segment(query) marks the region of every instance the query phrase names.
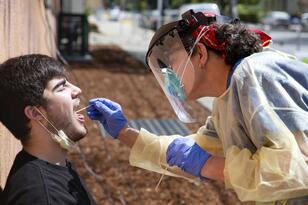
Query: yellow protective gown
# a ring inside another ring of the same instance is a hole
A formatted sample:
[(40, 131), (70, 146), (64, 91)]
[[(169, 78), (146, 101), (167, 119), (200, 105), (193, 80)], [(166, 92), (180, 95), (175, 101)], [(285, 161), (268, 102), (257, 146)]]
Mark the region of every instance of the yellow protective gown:
[[(259, 204), (273, 204), (277, 201), (282, 204), (308, 204), (308, 78), (308, 66), (281, 53), (270, 49), (247, 57), (238, 65), (232, 77), (230, 85), (224, 94), (214, 100), (213, 112), (203, 127), (195, 134), (191, 135), (202, 148), (214, 155), (225, 157), (225, 165), (224, 174), (226, 187), (234, 190), (241, 201), (255, 201)], [(196, 179), (188, 175), (184, 175), (179, 169), (167, 167), (166, 158), (166, 151), (168, 146), (177, 136), (157, 136), (142, 129), (131, 151), (130, 158), (131, 165), (166, 174), (191, 179)]]

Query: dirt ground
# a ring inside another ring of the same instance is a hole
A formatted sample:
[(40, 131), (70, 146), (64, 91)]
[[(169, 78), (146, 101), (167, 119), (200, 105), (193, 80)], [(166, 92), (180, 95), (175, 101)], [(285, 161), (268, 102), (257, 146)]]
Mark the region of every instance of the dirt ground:
[[(235, 194), (229, 190), (225, 189), (222, 183), (207, 181), (198, 186), (183, 179), (179, 179), (165, 176), (159, 188), (159, 192), (155, 192), (155, 187), (161, 175), (130, 166), (128, 162), (129, 149), (115, 140), (106, 139), (101, 137), (99, 130), (98, 125), (89, 120), (86, 122), (88, 129), (88, 135), (80, 142), (80, 153), (77, 151), (73, 151), (70, 156), (79, 172), (89, 188), (97, 203), (103, 205), (107, 204), (148, 205), (181, 205), (188, 204), (227, 205), (244, 204), (239, 202)], [(71, 81), (79, 86), (83, 91), (82, 105), (86, 105), (88, 99), (96, 97), (105, 97), (113, 100), (121, 104), (128, 119), (136, 119), (147, 118), (145, 119), (176, 118), (166, 98), (155, 79), (152, 73), (146, 69), (144, 64), (136, 60), (120, 49), (114, 46), (103, 46), (92, 48), (93, 62), (89, 64), (71, 64), (69, 71), (69, 77)], [(193, 105), (199, 114), (198, 119), (199, 123), (188, 125), (189, 129), (195, 131), (201, 126), (209, 112), (198, 104)]]

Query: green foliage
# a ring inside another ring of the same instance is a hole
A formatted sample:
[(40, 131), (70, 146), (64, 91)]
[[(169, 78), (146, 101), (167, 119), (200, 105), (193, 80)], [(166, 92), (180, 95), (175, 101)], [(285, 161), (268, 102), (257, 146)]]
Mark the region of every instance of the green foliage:
[(256, 5), (261, 3), (263, 1), (261, 0), (239, 0), (238, 2), (239, 4), (252, 5)]
[(303, 60), (303, 62), (308, 64), (308, 56), (307, 58), (303, 58), (302, 62)]
[(86, 16), (90, 16), (92, 12), (90, 8), (89, 7), (85, 7), (84, 12), (84, 13)]
[(147, 2), (145, 1), (139, 1), (138, 6), (138, 10), (142, 10), (146, 9), (147, 5)]
[[(258, 23), (263, 15), (264, 15), (264, 11), (260, 5), (261, 4), (253, 4), (249, 5), (245, 4), (238, 4), (237, 7), (241, 21), (245, 22)], [(252, 1), (254, 0), (250, 0)]]
[[(158, 1), (156, 0), (108, 0), (105, 2), (109, 5), (118, 5), (122, 7), (127, 10), (137, 10), (141, 11), (147, 9), (149, 9), (149, 1)], [(203, 3), (206, 1), (202, 0), (168, 0), (169, 6), (169, 8), (176, 9), (174, 8), (178, 8), (184, 4), (193, 3)], [(216, 3), (219, 1), (215, 0), (206, 0), (207, 3)]]
[(89, 30), (93, 32), (99, 32), (98, 27), (96, 24), (89, 24)]
[(147, 0), (140, 0), (136, 1), (137, 0), (133, 1), (127, 1), (125, 6), (127, 10), (136, 10), (141, 11), (147, 9)]
[[(193, 3), (203, 3), (206, 1), (202, 0), (169, 0), (169, 4), (170, 8), (178, 8), (184, 4)], [(207, 0), (206, 3), (215, 3), (218, 1), (212, 0)]]
[(171, 9), (172, 8), (176, 8), (180, 7), (180, 5), (184, 4), (184, 0), (173, 0), (168, 2), (170, 2)]

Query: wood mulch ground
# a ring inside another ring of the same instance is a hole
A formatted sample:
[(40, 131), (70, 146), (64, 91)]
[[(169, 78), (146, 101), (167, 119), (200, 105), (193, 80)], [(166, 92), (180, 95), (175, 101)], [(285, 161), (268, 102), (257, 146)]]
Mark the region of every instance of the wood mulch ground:
[[(130, 166), (128, 162), (129, 149), (116, 140), (105, 139), (101, 137), (98, 125), (88, 120), (86, 124), (88, 128), (88, 134), (80, 143), (80, 147), (85, 158), (82, 160), (81, 155), (76, 151), (71, 152), (70, 156), (80, 174), (85, 181), (91, 192), (98, 204), (157, 205), (182, 205), (187, 204), (226, 205), (232, 205), (241, 204), (234, 193), (225, 189), (223, 184), (218, 182), (209, 181), (197, 186), (183, 179), (174, 178), (165, 176), (159, 188), (159, 192), (155, 192), (155, 187), (161, 175)], [(128, 119), (164, 119), (176, 118), (166, 98), (155, 79), (152, 73), (146, 69), (144, 64), (136, 60), (119, 48), (114, 46), (101, 46), (92, 48), (93, 63), (87, 64), (71, 64), (69, 71), (69, 77), (71, 81), (80, 87), (83, 91), (82, 105), (86, 105), (88, 99), (96, 97), (105, 97), (113, 100), (121, 104)], [(188, 125), (189, 129), (196, 131), (205, 121), (210, 112), (196, 103), (194, 107), (199, 115), (199, 123)], [(91, 176), (89, 168), (94, 172)], [(85, 160), (89, 167), (85, 166)]]

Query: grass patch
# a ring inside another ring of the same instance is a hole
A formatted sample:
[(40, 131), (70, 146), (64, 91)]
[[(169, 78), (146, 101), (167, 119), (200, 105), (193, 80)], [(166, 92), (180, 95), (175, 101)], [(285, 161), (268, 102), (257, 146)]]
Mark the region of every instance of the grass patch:
[(308, 64), (308, 57), (304, 58), (302, 60), (303, 62)]

